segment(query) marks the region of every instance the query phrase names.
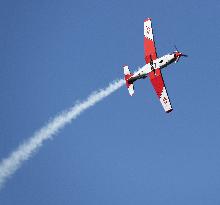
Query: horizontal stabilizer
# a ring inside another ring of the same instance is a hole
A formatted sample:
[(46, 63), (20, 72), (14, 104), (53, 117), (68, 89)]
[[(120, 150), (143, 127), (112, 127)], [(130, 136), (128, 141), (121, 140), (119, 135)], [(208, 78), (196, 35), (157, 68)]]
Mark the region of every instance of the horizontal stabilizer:
[(130, 83), (129, 80), (133, 75), (133, 73), (132, 75), (127, 65), (126, 65), (124, 66), (123, 66), (125, 78), (126, 84), (127, 87), (130, 95), (132, 96), (134, 93), (134, 87), (133, 83)]

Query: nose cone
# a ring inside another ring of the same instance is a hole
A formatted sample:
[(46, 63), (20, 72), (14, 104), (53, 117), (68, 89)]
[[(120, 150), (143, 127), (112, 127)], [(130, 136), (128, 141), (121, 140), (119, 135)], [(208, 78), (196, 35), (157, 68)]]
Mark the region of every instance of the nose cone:
[(175, 58), (178, 58), (182, 56), (182, 53), (180, 52), (175, 52)]
[(188, 55), (182, 53), (177, 50), (176, 51), (175, 50), (173, 54), (174, 54), (175, 63), (179, 61), (180, 57), (184, 56), (182, 57), (188, 57)]

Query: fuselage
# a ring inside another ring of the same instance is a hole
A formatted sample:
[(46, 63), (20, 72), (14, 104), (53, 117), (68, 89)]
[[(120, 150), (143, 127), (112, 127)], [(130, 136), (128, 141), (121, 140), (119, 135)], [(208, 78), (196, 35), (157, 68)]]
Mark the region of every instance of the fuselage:
[(160, 69), (167, 67), (170, 64), (174, 62), (177, 58), (175, 53), (171, 53), (173, 54), (168, 54), (156, 59), (157, 60), (152, 60), (152, 62), (146, 64), (136, 72), (133, 74), (132, 79), (135, 80), (142, 78), (146, 78), (148, 74), (149, 73), (154, 70), (159, 68)]

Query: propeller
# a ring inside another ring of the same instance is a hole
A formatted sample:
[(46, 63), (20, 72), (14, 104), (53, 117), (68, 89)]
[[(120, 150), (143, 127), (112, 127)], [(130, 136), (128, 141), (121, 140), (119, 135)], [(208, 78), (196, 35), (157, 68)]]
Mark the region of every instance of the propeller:
[(176, 64), (179, 60), (181, 58), (179, 57), (181, 56), (178, 56), (175, 61)]
[(178, 52), (179, 52), (175, 44), (174, 47), (177, 53)]
[(189, 56), (180, 52), (179, 51), (176, 46), (177, 45), (174, 45), (175, 51), (176, 49), (175, 53), (177, 53), (177, 57), (175, 63), (179, 61), (179, 59), (181, 56), (186, 57), (187, 57)]

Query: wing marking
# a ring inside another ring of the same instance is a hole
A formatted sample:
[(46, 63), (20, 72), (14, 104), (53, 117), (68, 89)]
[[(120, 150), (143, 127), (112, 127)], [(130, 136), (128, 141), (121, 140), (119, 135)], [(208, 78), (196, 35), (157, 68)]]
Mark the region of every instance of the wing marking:
[(172, 110), (172, 108), (170, 100), (164, 83), (161, 71), (159, 68), (158, 68), (153, 71), (150, 72), (149, 75), (150, 80), (158, 97), (159, 98), (161, 103), (163, 107), (166, 112), (171, 112)]
[(144, 25), (144, 55), (146, 63), (150, 63), (151, 60), (155, 60), (157, 59), (157, 55), (155, 45), (154, 39), (152, 26), (151, 19), (149, 18), (145, 20)]

